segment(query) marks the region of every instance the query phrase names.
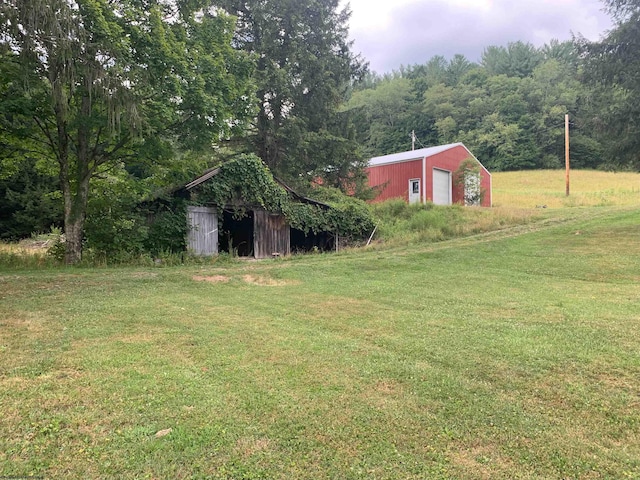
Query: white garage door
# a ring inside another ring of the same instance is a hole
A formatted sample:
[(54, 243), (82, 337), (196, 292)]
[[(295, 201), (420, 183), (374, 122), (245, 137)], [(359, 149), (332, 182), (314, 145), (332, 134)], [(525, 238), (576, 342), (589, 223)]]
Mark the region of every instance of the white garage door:
[(437, 205), (451, 205), (451, 172), (433, 168), (433, 203)]

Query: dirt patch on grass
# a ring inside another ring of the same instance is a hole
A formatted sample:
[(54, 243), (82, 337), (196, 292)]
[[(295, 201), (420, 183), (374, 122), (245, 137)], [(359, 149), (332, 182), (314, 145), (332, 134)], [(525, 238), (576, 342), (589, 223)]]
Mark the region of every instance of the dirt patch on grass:
[(236, 448), (241, 455), (246, 458), (261, 452), (268, 451), (271, 447), (271, 441), (267, 438), (262, 437), (258, 438), (251, 436), (253, 437), (242, 437), (237, 440), (236, 444)]
[(18, 332), (23, 333), (27, 333), (32, 336), (43, 336), (48, 332), (51, 325), (50, 320), (43, 315), (29, 312), (16, 312), (11, 315), (0, 320), (0, 327), (9, 327), (3, 332), (8, 336), (15, 336)]
[(196, 275), (191, 278), (195, 281), (202, 281), (212, 283), (224, 283), (229, 282), (230, 278), (222, 275), (206, 276), (202, 276)]
[(512, 461), (500, 453), (492, 446), (485, 445), (481, 446), (462, 447), (449, 453), (452, 463), (458, 467), (465, 478), (477, 479), (506, 478), (514, 471), (514, 466)]
[(402, 384), (392, 379), (384, 379), (364, 387), (361, 395), (363, 400), (377, 410), (389, 412), (397, 411), (403, 409), (413, 409), (413, 400), (407, 397), (405, 390)]
[(593, 383), (602, 385), (604, 390), (609, 391), (623, 392), (628, 394), (633, 405), (640, 406), (640, 386), (638, 386), (636, 373), (631, 369), (627, 370), (619, 369), (613, 369), (607, 365), (603, 365), (599, 367), (599, 371), (593, 372), (591, 376)]
[(381, 380), (376, 383), (374, 387), (375, 391), (383, 395), (391, 395), (396, 394), (401, 391), (401, 386), (396, 381), (392, 380)]

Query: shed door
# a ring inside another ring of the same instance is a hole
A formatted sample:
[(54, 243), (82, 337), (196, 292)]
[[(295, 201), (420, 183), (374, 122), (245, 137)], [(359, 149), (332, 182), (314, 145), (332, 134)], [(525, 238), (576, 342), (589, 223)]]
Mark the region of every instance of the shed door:
[(263, 210), (254, 210), (254, 252), (255, 258), (271, 258), (273, 254), (286, 255), (290, 255), (290, 227), (287, 223), (283, 215), (277, 214), (273, 214)]
[(437, 205), (451, 205), (451, 172), (433, 168), (433, 203)]
[(421, 190), (420, 179), (409, 179), (409, 192), (408, 199), (410, 204), (419, 203), (421, 198)]
[(216, 210), (208, 207), (188, 207), (188, 220), (190, 228), (188, 234), (188, 248), (194, 255), (214, 255), (218, 253), (218, 220)]

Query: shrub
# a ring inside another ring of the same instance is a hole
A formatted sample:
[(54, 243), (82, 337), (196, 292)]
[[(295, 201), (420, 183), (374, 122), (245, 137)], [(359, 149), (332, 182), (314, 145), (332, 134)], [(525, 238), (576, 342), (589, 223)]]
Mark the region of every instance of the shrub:
[(160, 206), (153, 212), (148, 212), (148, 218), (150, 218), (150, 223), (147, 237), (145, 241), (145, 249), (153, 255), (157, 257), (161, 252), (178, 253), (186, 250), (186, 237), (188, 232), (187, 215), (187, 204), (184, 200), (179, 199), (169, 206)]
[(118, 262), (140, 255), (145, 251), (144, 245), (147, 237), (147, 229), (141, 216), (135, 212), (127, 213), (122, 212), (114, 213), (108, 210), (95, 213), (87, 219), (85, 231), (86, 238), (84, 255), (104, 256)]

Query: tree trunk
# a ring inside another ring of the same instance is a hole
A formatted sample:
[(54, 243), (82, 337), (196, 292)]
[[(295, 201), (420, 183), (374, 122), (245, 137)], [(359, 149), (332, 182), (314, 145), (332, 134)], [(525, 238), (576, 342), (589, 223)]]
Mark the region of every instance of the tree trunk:
[(82, 259), (82, 242), (83, 238), (89, 188), (89, 175), (84, 178), (80, 178), (78, 183), (76, 192), (71, 191), (71, 186), (68, 182), (62, 186), (64, 199), (64, 230), (66, 242), (65, 243), (65, 264), (76, 264)]
[(65, 214), (65, 222), (64, 229), (66, 241), (65, 246), (65, 255), (64, 259), (66, 264), (70, 265), (78, 263), (82, 257), (82, 242), (84, 226), (84, 218), (77, 218), (73, 220), (67, 218)]
[(75, 181), (72, 181), (71, 176), (70, 160), (68, 155), (65, 156), (66, 163), (61, 170), (61, 186), (63, 191), (65, 216), (64, 221), (64, 228), (66, 241), (65, 250), (65, 264), (77, 264), (82, 259), (82, 247), (91, 173), (89, 167), (89, 137), (90, 133), (88, 125), (90, 115), (91, 105), (89, 95), (84, 95), (82, 99), (80, 114), (83, 120), (78, 128), (76, 144), (76, 161), (74, 171)]

